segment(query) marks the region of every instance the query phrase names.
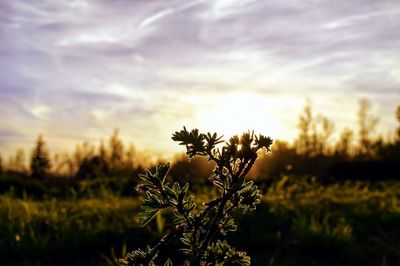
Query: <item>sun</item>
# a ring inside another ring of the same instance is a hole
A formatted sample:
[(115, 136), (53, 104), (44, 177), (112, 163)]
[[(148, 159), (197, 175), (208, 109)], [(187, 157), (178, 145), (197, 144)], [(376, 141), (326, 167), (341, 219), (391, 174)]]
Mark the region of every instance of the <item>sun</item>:
[(236, 134), (240, 134), (249, 130), (253, 130), (257, 133), (265, 134), (274, 137), (281, 129), (281, 125), (278, 120), (276, 114), (274, 115), (273, 109), (268, 99), (263, 96), (258, 95), (254, 93), (241, 92), (237, 92), (224, 95), (210, 101), (206, 108), (199, 109), (197, 112), (197, 119), (203, 128), (213, 132), (217, 132), (224, 135), (225, 139)]

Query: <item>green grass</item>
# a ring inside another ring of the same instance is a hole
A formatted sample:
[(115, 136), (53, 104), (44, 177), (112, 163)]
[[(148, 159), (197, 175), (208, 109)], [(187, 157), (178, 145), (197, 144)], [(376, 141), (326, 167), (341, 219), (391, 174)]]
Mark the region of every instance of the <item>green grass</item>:
[(58, 263), (63, 264), (72, 261), (85, 261), (98, 258), (101, 252), (108, 252), (110, 248), (125, 241), (129, 238), (137, 240), (148, 234), (137, 229), (137, 223), (134, 219), (136, 210), (138, 206), (138, 200), (131, 198), (120, 198), (104, 195), (103, 198), (64, 200), (56, 200), (36, 201), (16, 199), (6, 196), (0, 196), (0, 258), (6, 258), (5, 262), (19, 264), (19, 263), (40, 262), (51, 264)]
[[(400, 265), (400, 182), (382, 182), (373, 184), (358, 182), (349, 182), (324, 186), (314, 182), (301, 181), (300, 177), (284, 178), (269, 187), (262, 203), (255, 212), (238, 217), (239, 231), (228, 236), (228, 240), (249, 253), (255, 265)], [(164, 216), (147, 228), (139, 229), (136, 217), (139, 199), (131, 197), (120, 197), (103, 190), (90, 198), (51, 199), (41, 200), (19, 199), (9, 195), (0, 196), (0, 256), (4, 265), (108, 265), (126, 249), (130, 250), (156, 242), (159, 232), (165, 227)], [(111, 248), (116, 255), (112, 256)]]
[(352, 182), (323, 186), (313, 182), (302, 182), (292, 177), (285, 177), (279, 182), (270, 187), (261, 207), (249, 218), (241, 217), (240, 227), (243, 234), (234, 235), (231, 239), (248, 250), (253, 259), (254, 265), (400, 265), (400, 182), (384, 182), (373, 184), (358, 182)]

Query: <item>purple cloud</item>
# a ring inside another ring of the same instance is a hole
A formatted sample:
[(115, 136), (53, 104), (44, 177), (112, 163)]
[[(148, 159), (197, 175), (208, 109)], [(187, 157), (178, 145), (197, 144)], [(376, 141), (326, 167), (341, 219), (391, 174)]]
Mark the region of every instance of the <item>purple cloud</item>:
[[(246, 91), (279, 101), (292, 98), (303, 100), (310, 96), (318, 106), (332, 106), (327, 111), (336, 119), (342, 119), (327, 96), (354, 107), (359, 97), (366, 96), (376, 100), (384, 116), (390, 116), (400, 99), (400, 3), (394, 0), (374, 1), (324, 1), (302, 2), (289, 0), (281, 1), (203, 1), (199, 0), (147, 1), (60, 1), (40, 0), (33, 1), (8, 0), (0, 2), (0, 106), (5, 115), (0, 120), (0, 131), (25, 132), (28, 125), (32, 133), (22, 135), (33, 140), (38, 130), (44, 130), (46, 134), (55, 137), (62, 135), (78, 138), (76, 132), (81, 132), (83, 138), (103, 135), (111, 126), (124, 128), (140, 143), (146, 143), (148, 135), (137, 133), (138, 129), (151, 132), (156, 128), (168, 133), (185, 121), (195, 121), (197, 109), (205, 108), (205, 104), (192, 100), (203, 96), (216, 97), (236, 91)], [(6, 139), (0, 133), (0, 144)], [(296, 123), (286, 126), (292, 130)], [(294, 111), (289, 116), (296, 117)], [(133, 125), (125, 125), (131, 120)]]

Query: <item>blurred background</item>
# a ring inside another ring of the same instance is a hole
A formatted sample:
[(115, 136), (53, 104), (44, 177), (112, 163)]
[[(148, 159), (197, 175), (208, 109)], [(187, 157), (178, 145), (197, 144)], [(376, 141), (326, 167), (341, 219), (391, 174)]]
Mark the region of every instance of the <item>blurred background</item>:
[(271, 154), (262, 153), (248, 176), (258, 184), (264, 195), (263, 201), (255, 212), (239, 217), (239, 231), (227, 236), (230, 243), (248, 252), (254, 265), (400, 265), (400, 43), (400, 5), (398, 1), (254, 1), (250, 0), (182, 1), (94, 1), (6, 0), (0, 2), (0, 256), (4, 265), (112, 265), (128, 251), (157, 241), (170, 225), (168, 214), (163, 214), (145, 228), (138, 228), (137, 213), (141, 197), (132, 189), (139, 182), (138, 174), (161, 163), (172, 162), (169, 179), (189, 183), (199, 200), (215, 193), (207, 179), (215, 166), (200, 157), (187, 161), (184, 148), (171, 140), (172, 133), (185, 127), (224, 134), (224, 139), (251, 130), (274, 138)]

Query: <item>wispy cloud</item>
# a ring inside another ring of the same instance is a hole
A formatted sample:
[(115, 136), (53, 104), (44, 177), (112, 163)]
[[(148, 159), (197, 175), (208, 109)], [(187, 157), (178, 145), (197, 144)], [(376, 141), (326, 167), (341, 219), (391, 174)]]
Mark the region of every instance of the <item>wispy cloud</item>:
[(169, 15), (173, 13), (175, 11), (172, 9), (165, 9), (155, 14), (150, 16), (142, 21), (139, 25), (139, 29), (143, 28), (150, 25), (151, 24), (163, 18), (164, 17)]
[[(312, 98), (317, 108), (337, 120), (338, 124), (356, 120), (353, 116), (349, 118), (348, 113), (355, 111), (359, 96), (365, 96), (375, 99), (382, 116), (389, 117), (400, 99), (400, 5), (398, 1), (323, 1), (231, 1), (227, 0), (205, 1), (141, 1), (59, 1), (41, 0), (33, 2), (18, 0), (0, 1), (0, 107), (1, 112), (0, 132), (7, 132), (7, 140), (12, 133), (31, 141), (39, 131), (54, 139), (63, 137), (71, 141), (80, 138), (99, 138), (110, 133), (113, 127), (120, 127), (127, 137), (144, 149), (156, 139), (161, 141), (155, 146), (170, 150), (169, 134), (184, 124), (202, 126), (196, 117), (199, 111), (229, 95), (245, 92), (258, 95), (265, 105), (270, 105), (282, 122), (280, 126), (285, 137), (293, 136), (297, 113), (306, 97)], [(0, 149), (9, 149), (11, 144), (5, 146), (5, 135), (0, 134)], [(393, 120), (381, 123), (388, 128)], [(346, 109), (346, 116), (336, 111)]]

